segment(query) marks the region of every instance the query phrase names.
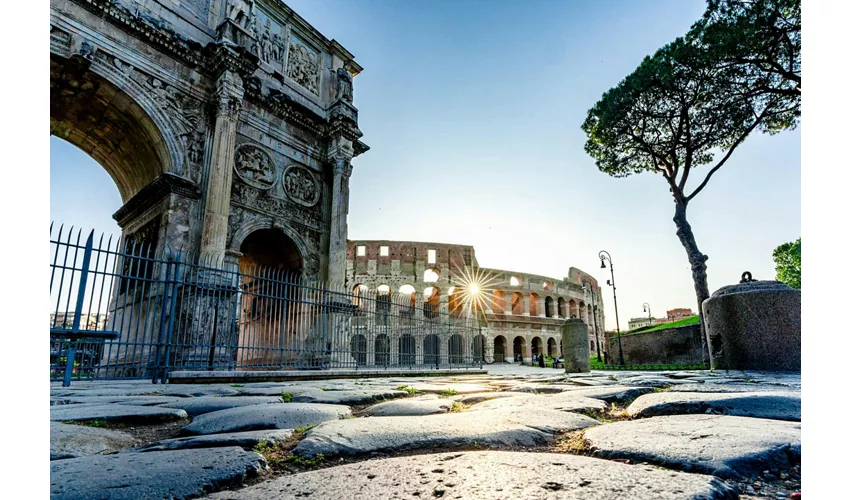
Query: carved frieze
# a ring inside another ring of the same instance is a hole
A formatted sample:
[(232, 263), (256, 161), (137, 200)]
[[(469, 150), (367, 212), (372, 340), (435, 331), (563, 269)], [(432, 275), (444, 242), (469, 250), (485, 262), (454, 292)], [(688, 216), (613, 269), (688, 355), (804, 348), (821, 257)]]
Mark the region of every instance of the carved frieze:
[(319, 95), (319, 72), (321, 56), (316, 52), (299, 41), (295, 37), (291, 37), (289, 45), (288, 64), (286, 76), (315, 95)]
[(254, 15), (254, 0), (228, 0), (226, 10), (227, 14), (227, 18), (233, 20), (235, 24), (245, 29), (249, 29), (249, 23)]
[(272, 188), (275, 184), (277, 180), (277, 172), (276, 167), (272, 159), (268, 153), (259, 147), (249, 144), (243, 144), (237, 148), (235, 154), (234, 169), (241, 180), (247, 184), (261, 190), (267, 190)]
[(250, 208), (258, 212), (285, 219), (315, 231), (322, 231), (324, 226), (317, 208), (310, 208), (270, 195), (268, 191), (258, 189), (242, 183), (234, 183), (231, 192), (231, 203)]
[(299, 165), (290, 165), (284, 173), (283, 180), (284, 190), (287, 196), (294, 202), (307, 207), (315, 206), (319, 200), (319, 189), (318, 182), (310, 171), (306, 168)]
[(345, 68), (337, 68), (337, 81), (336, 98), (351, 103), (353, 100), (353, 94), (352, 77)]

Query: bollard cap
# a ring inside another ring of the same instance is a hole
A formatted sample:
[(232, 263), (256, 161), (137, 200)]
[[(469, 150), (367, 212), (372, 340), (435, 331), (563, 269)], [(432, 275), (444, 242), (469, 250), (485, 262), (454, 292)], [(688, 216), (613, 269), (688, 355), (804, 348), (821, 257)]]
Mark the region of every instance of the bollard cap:
[(714, 298), (733, 294), (750, 293), (780, 292), (791, 291), (799, 291), (782, 282), (773, 280), (765, 281), (761, 281), (753, 280), (749, 272), (745, 272), (740, 283), (722, 287), (714, 292), (710, 298)]

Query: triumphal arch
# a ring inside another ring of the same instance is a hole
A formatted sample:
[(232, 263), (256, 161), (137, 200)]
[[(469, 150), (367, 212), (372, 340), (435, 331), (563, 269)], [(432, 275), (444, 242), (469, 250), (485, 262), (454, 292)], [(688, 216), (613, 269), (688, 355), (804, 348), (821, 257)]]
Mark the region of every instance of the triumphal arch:
[(231, 259), (302, 272), (308, 277), (342, 283), (345, 277), (348, 188), (353, 158), (368, 150), (358, 126), (358, 110), (354, 107), (352, 80), (362, 69), (342, 45), (325, 37), (280, 0), (50, 0), (51, 133), (83, 149), (108, 171), (119, 189), (124, 204), (114, 215), (127, 241), (145, 243), (155, 250), (181, 250), (212, 261)]

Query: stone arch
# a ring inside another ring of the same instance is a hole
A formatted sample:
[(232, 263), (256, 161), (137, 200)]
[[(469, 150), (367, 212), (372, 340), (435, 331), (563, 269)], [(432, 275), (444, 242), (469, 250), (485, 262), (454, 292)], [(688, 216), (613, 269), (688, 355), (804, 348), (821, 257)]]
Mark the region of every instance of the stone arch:
[(526, 342), (524, 336), (519, 335), (514, 337), (513, 341), (514, 361), (523, 361), (528, 359), (526, 348)]
[(184, 176), (184, 160), (186, 152), (173, 120), (155, 100), (152, 92), (130, 78), (126, 73), (97, 60), (93, 63), (80, 56), (65, 57), (50, 54), (51, 76), (50, 133), (76, 146), (89, 155), (106, 170), (116, 183), (122, 199), (125, 203), (143, 188), (165, 173)]
[(584, 302), (580, 300), (579, 305), (579, 318), (586, 322), (588, 321), (586, 314), (587, 310), (587, 308)]
[(558, 316), (562, 318), (567, 318), (568, 316), (567, 311), (567, 307), (565, 299), (563, 297), (559, 297), (557, 301)]
[(304, 239), (299, 233), (286, 223), (278, 224), (274, 224), (270, 218), (264, 217), (256, 217), (245, 221), (240, 227), (235, 229), (230, 239), (230, 250), (236, 252), (241, 252), (242, 245), (248, 236), (258, 231), (269, 229), (282, 231), (296, 246), (301, 256), (303, 268), (308, 268), (307, 264), (311, 254), (308, 249), (309, 248)]
[(505, 298), (505, 292), (499, 289), (495, 289), (492, 294), (492, 309), (493, 313), (498, 314), (504, 314), (505, 310), (506, 303)]
[(551, 296), (546, 296), (544, 303), (545, 315), (548, 319), (554, 317), (555, 313), (555, 309), (554, 302)]
[(575, 300), (571, 299), (569, 302), (569, 313), (570, 317), (574, 317), (578, 318), (578, 309)]
[(547, 341), (547, 355), (550, 357), (554, 357), (556, 354), (556, 342), (554, 338), (550, 337), (549, 337)]
[(523, 295), (519, 292), (513, 292), (511, 296), (511, 313), (514, 315), (521, 315), (525, 312), (524, 307)]
[(531, 345), (531, 356), (535, 356), (542, 353), (542, 339), (536, 336), (532, 338)]
[(463, 336), (459, 334), (452, 334), (449, 339), (449, 364), (460, 364), (464, 362), (464, 354), (465, 356), (464, 347)]
[(506, 338), (502, 335), (497, 335), (494, 340), (494, 361), (499, 362), (504, 362), (506, 353)]
[(539, 317), (541, 312), (540, 309), (540, 296), (536, 293), (531, 293), (529, 297), (529, 312), (530, 316), (535, 317)]

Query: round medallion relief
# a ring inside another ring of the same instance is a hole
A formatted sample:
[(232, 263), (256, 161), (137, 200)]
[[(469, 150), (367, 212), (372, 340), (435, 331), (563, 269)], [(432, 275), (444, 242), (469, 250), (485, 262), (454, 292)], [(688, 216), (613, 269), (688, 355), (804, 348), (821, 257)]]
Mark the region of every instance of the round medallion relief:
[(255, 146), (250, 144), (244, 144), (237, 147), (235, 154), (234, 168), (239, 178), (247, 184), (260, 189), (267, 190), (273, 187), (277, 181), (275, 164), (268, 153), (261, 148)]
[(299, 165), (291, 165), (285, 169), (283, 177), (283, 183), (285, 192), (290, 199), (295, 202), (304, 206), (311, 207), (315, 205), (319, 200), (319, 186), (314, 176), (309, 169)]

